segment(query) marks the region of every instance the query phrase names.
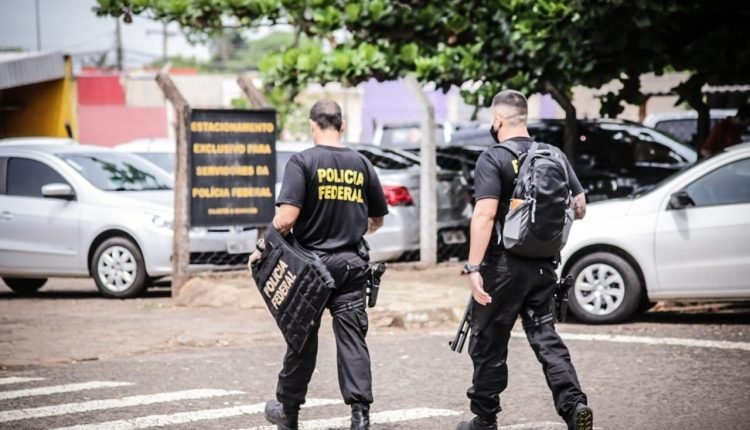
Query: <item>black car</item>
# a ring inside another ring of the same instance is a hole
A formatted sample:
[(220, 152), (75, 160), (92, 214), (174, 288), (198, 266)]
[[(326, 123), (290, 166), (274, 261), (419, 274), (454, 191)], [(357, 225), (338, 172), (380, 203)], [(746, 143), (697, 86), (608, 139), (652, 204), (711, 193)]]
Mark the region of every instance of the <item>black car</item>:
[[(696, 162), (698, 157), (695, 150), (657, 130), (630, 122), (607, 120), (584, 120), (579, 122), (579, 134), (572, 163), (590, 202), (612, 198), (624, 197), (652, 186), (674, 173)], [(436, 148), (439, 153), (464, 158), (472, 171), (478, 155), (494, 142), (488, 132), (489, 126), (455, 131), (449, 145)], [(564, 125), (563, 120), (542, 120), (528, 124), (529, 133), (536, 140), (562, 148)]]

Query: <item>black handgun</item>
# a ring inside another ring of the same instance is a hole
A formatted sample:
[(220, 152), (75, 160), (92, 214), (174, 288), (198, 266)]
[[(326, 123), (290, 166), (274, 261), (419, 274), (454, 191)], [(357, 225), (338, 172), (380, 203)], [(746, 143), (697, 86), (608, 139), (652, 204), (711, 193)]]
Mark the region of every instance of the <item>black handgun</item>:
[(368, 277), (367, 288), (368, 307), (372, 308), (376, 305), (380, 286), (381, 278), (386, 270), (386, 263), (380, 263), (369, 267), (370, 276)]
[(555, 286), (554, 293), (555, 308), (556, 320), (559, 322), (564, 322), (567, 316), (568, 300), (568, 293), (574, 282), (572, 276), (568, 276), (559, 279)]
[(452, 351), (456, 352), (461, 353), (465, 342), (469, 334), (471, 323), (471, 311), (473, 304), (473, 296), (470, 296), (469, 301), (466, 307), (462, 320), (455, 336), (453, 340), (449, 341), (449, 345)]

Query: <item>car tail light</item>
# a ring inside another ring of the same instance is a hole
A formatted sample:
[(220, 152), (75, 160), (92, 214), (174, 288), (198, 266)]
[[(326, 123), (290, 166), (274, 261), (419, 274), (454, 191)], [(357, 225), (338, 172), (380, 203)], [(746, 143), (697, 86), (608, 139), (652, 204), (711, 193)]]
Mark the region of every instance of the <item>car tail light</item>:
[(410, 206), (414, 204), (414, 201), (407, 188), (403, 186), (390, 186), (384, 185), (382, 188), (387, 202), (389, 206)]

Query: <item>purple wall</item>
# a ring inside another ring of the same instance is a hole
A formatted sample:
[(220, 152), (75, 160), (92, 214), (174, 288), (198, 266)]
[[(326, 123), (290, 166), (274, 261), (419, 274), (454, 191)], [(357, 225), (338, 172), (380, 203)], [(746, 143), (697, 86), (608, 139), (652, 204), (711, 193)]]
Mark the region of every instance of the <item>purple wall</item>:
[[(396, 122), (419, 121), (421, 112), (415, 99), (403, 80), (383, 82), (378, 82), (373, 79), (363, 85), (362, 130), (361, 142), (367, 143), (372, 141), (374, 132), (373, 119), (378, 124)], [(428, 99), (432, 102), (435, 109), (436, 121), (441, 122), (447, 120), (448, 100), (448, 95), (439, 90), (426, 92)]]
[(541, 99), (539, 117), (543, 119), (556, 117), (556, 112), (557, 104), (554, 100), (550, 94), (544, 94)]

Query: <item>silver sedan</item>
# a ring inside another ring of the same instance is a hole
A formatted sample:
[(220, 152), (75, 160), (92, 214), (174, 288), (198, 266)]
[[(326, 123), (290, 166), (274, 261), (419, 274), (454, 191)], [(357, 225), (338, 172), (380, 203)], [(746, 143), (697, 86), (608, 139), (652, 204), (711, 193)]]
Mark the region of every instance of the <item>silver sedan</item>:
[[(100, 147), (81, 145), (65, 139), (12, 139), (0, 141), (0, 275), (9, 287), (18, 292), (32, 292), (42, 287), (48, 277), (64, 276), (68, 277), (89, 276), (93, 277), (101, 293), (109, 297), (132, 297), (141, 294), (153, 280), (170, 274), (172, 253), (173, 181), (170, 175), (142, 158)], [(212, 268), (242, 268), (255, 238), (255, 231), (248, 227), (228, 227), (219, 229), (192, 229), (190, 233), (191, 271)]]

